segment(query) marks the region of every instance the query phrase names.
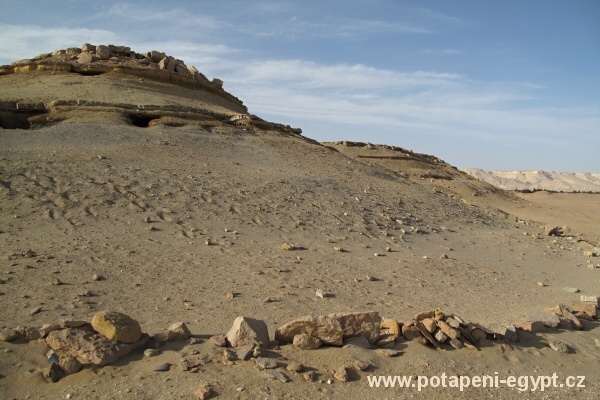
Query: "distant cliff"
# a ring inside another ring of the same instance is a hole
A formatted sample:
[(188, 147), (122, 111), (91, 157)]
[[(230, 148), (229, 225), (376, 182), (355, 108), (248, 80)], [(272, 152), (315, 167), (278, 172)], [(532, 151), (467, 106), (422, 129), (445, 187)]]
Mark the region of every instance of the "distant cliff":
[(578, 172), (574, 173), (543, 171), (487, 171), (475, 168), (463, 168), (461, 170), (476, 178), (506, 190), (541, 190), (569, 192), (600, 192), (600, 173), (590, 173)]

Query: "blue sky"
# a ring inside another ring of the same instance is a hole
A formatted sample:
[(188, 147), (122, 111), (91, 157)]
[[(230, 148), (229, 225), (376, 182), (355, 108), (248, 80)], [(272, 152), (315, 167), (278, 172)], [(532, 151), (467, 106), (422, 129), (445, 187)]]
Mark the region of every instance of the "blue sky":
[(225, 81), (225, 89), (243, 100), (250, 112), (266, 119), (302, 128), (304, 135), (322, 141), (351, 140), (394, 145), (437, 156), (458, 167), (510, 170), (600, 171), (600, 1), (596, 0), (469, 0), (274, 1), (179, 1), (44, 1), (0, 0), (0, 65), (64, 47), (79, 47), (82, 43), (127, 45), (137, 52), (160, 50), (194, 65), (209, 78), (217, 77)]

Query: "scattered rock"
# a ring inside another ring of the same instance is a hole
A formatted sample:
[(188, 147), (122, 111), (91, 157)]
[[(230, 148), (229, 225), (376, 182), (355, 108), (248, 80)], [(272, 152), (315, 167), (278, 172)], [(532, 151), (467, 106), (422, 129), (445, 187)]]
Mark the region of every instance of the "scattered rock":
[(67, 375), (76, 373), (80, 371), (82, 367), (81, 363), (75, 358), (66, 356), (68, 357), (61, 357), (59, 360), (59, 365), (61, 368)]
[(303, 379), (308, 382), (314, 382), (317, 380), (318, 376), (319, 375), (315, 372), (317, 371), (308, 371), (302, 375)]
[(91, 323), (94, 330), (109, 339), (114, 341), (131, 344), (137, 342), (142, 335), (142, 331), (138, 322), (126, 315), (118, 312), (110, 311), (103, 311), (94, 316)]
[(436, 321), (432, 318), (426, 318), (422, 320), (422, 322), (428, 332), (432, 334), (436, 331), (437, 327)]
[(64, 329), (65, 328), (76, 328), (81, 327), (89, 323), (87, 321), (79, 320), (61, 320), (60, 323), (60, 327)]
[(317, 349), (322, 346), (322, 341), (318, 338), (309, 335), (305, 333), (302, 333), (294, 336), (293, 343), (294, 347), (303, 350), (313, 350)]
[(228, 341), (232, 347), (237, 347), (256, 344), (267, 347), (270, 343), (270, 340), (267, 326), (264, 321), (241, 316), (235, 319), (231, 328), (226, 336)]
[(514, 322), (513, 325), (517, 328), (530, 333), (535, 333), (542, 332), (544, 328), (543, 322), (539, 321), (532, 321), (525, 319), (521, 319)]
[(223, 364), (228, 365), (233, 365), (232, 361), (236, 361), (238, 358), (236, 353), (232, 350), (226, 347), (223, 351), (222, 358)]
[(546, 286), (543, 282), (539, 281), (537, 284), (538, 287), (544, 287)]
[(212, 394), (212, 389), (210, 385), (205, 383), (201, 383), (194, 389), (192, 393), (194, 397), (198, 400), (204, 400), (209, 399)]
[(579, 291), (579, 289), (570, 287), (565, 287), (562, 289), (570, 293), (578, 293)]
[(414, 326), (403, 326), (402, 329), (402, 334), (406, 340), (411, 341), (420, 337), (422, 337), (422, 335), (418, 329)]
[(401, 334), (401, 330), (398, 321), (394, 319), (386, 318), (387, 319), (383, 319), (380, 325), (381, 330), (382, 329), (388, 329), (389, 334), (393, 335), (398, 336)]
[(557, 315), (543, 312), (535, 312), (527, 314), (527, 319), (534, 320), (542, 322), (544, 326), (556, 329), (560, 323), (560, 321)]
[(261, 370), (266, 369), (274, 369), (278, 367), (278, 365), (276, 361), (272, 359), (264, 357), (259, 357), (255, 359), (256, 366)]
[(600, 296), (582, 295), (580, 295), (580, 301), (586, 303), (592, 303), (596, 305), (596, 307), (600, 306)]
[(61, 369), (59, 365), (55, 363), (51, 363), (49, 367), (44, 371), (44, 377), (48, 380), (54, 383), (59, 381), (64, 374), (63, 370)]
[(452, 347), (456, 349), (461, 349), (463, 346), (463, 342), (457, 339), (451, 339), (450, 342), (449, 342)]
[(426, 318), (434, 318), (435, 314), (435, 311), (433, 310), (429, 311), (426, 311), (417, 313), (413, 318), (413, 320), (422, 320)]
[(372, 347), (368, 339), (364, 336), (356, 336), (358, 337), (353, 337), (345, 339), (343, 343), (343, 347), (346, 348), (358, 348), (369, 349)]
[(62, 281), (60, 279), (56, 278), (55, 277), (52, 281), (52, 284), (56, 286), (61, 285), (62, 285)]
[(146, 349), (144, 352), (144, 356), (147, 357), (153, 357), (158, 355), (161, 353), (160, 350), (156, 349), (149, 348), (151, 349)]
[(359, 371), (365, 371), (372, 367), (372, 366), (370, 363), (361, 361), (359, 360), (354, 360), (351, 365), (353, 368)]
[(170, 370), (171, 363), (164, 363), (162, 364), (156, 365), (153, 369), (154, 371), (165, 372)]
[(420, 332), (436, 349), (440, 349), (441, 347), (440, 345), (426, 329), (421, 321), (415, 321), (415, 326)]
[(570, 353), (570, 351), (569, 347), (565, 344), (561, 342), (557, 341), (549, 341), (549, 346), (552, 350), (563, 353)]
[(318, 289), (315, 294), (317, 297), (321, 298), (325, 299), (324, 298), (328, 297), (328, 296), (324, 291), (323, 289)]
[(385, 357), (395, 357), (399, 356), (402, 352), (394, 349), (377, 349), (376, 352), (381, 355)]
[(443, 344), (444, 343), (448, 340), (448, 336), (440, 329), (437, 329), (433, 334), (434, 337), (438, 342)]
[(298, 362), (291, 362), (291, 363), (287, 365), (286, 370), (290, 372), (300, 373), (304, 371), (305, 368), (304, 365)]
[(347, 368), (344, 366), (343, 366), (334, 372), (333, 377), (339, 381), (342, 382), (347, 382), (349, 379)]
[(10, 342), (14, 340), (20, 336), (18, 332), (12, 329), (5, 329), (1, 331), (0, 332), (0, 341), (5, 342)]
[(324, 344), (334, 346), (342, 346), (343, 342), (343, 338), (342, 329), (340, 323), (337, 319), (323, 316), (305, 316), (292, 321), (285, 324), (276, 330), (275, 339), (281, 343), (292, 343), (296, 335), (303, 333), (320, 339)]
[(440, 329), (444, 334), (452, 339), (458, 339), (461, 335), (460, 331), (454, 328), (453, 328), (443, 321), (439, 320), (438, 322), (437, 320), (437, 324)]
[(289, 379), (285, 374), (279, 371), (271, 370), (273, 371), (268, 371), (266, 375), (268, 379), (281, 381), (282, 383), (286, 383), (290, 380)]
[(296, 249), (296, 247), (287, 243), (283, 243), (281, 246), (283, 250), (290, 251), (292, 251)]
[(209, 341), (215, 345), (219, 347), (227, 347), (227, 343), (226, 336), (224, 335), (215, 335), (211, 337), (210, 337)]
[(597, 318), (597, 307), (595, 303), (587, 303), (575, 301), (571, 303), (571, 308), (572, 312), (576, 315), (584, 315), (590, 318), (595, 319)]
[(189, 339), (191, 337), (191, 333), (187, 327), (184, 322), (177, 322), (169, 326), (166, 338), (167, 341), (181, 341)]
[(237, 349), (235, 351), (238, 359), (245, 361), (249, 360), (253, 355), (253, 351), (255, 347), (254, 345), (250, 345), (248, 346), (244, 346)]

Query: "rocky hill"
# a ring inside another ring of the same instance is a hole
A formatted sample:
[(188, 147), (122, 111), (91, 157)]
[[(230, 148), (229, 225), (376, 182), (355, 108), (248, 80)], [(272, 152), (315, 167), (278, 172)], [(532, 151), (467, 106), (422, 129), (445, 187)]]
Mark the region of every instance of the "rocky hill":
[[(0, 80), (0, 321), (0, 397), (60, 399), (71, 398), (291, 398), (360, 399), (397, 397), (399, 388), (370, 388), (369, 377), (378, 375), (439, 376), (515, 375), (586, 376), (585, 388), (548, 388), (529, 397), (596, 398), (599, 388), (596, 306), (598, 291), (598, 231), (581, 234), (571, 214), (561, 212), (547, 229), (546, 209), (462, 173), (438, 158), (395, 147), (347, 142), (320, 144), (298, 130), (251, 115), (241, 101), (184, 64), (159, 52), (136, 53), (125, 47), (84, 45), (2, 67)], [(514, 398), (515, 388), (432, 388), (409, 388), (400, 397)]]
[(589, 173), (585, 172), (575, 173), (544, 171), (486, 171), (475, 168), (465, 168), (460, 170), (476, 178), (500, 188), (507, 190), (543, 190), (561, 192), (600, 192), (600, 173)]

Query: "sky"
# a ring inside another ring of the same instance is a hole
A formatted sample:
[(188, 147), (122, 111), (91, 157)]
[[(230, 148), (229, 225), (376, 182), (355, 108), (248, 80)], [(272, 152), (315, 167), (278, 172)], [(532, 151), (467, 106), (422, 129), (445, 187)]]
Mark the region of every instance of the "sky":
[(490, 170), (539, 170), (577, 172), (600, 172), (600, 0), (363, 0), (312, 0), (292, 1), (278, 0), (160, 1), (0, 0), (0, 65), (84, 43), (125, 45), (140, 53), (157, 49), (195, 66), (209, 78), (223, 79), (225, 90), (240, 98), (252, 113), (267, 120), (302, 128), (304, 136), (321, 141), (349, 140), (392, 145), (436, 156), (460, 168), (472, 167)]

